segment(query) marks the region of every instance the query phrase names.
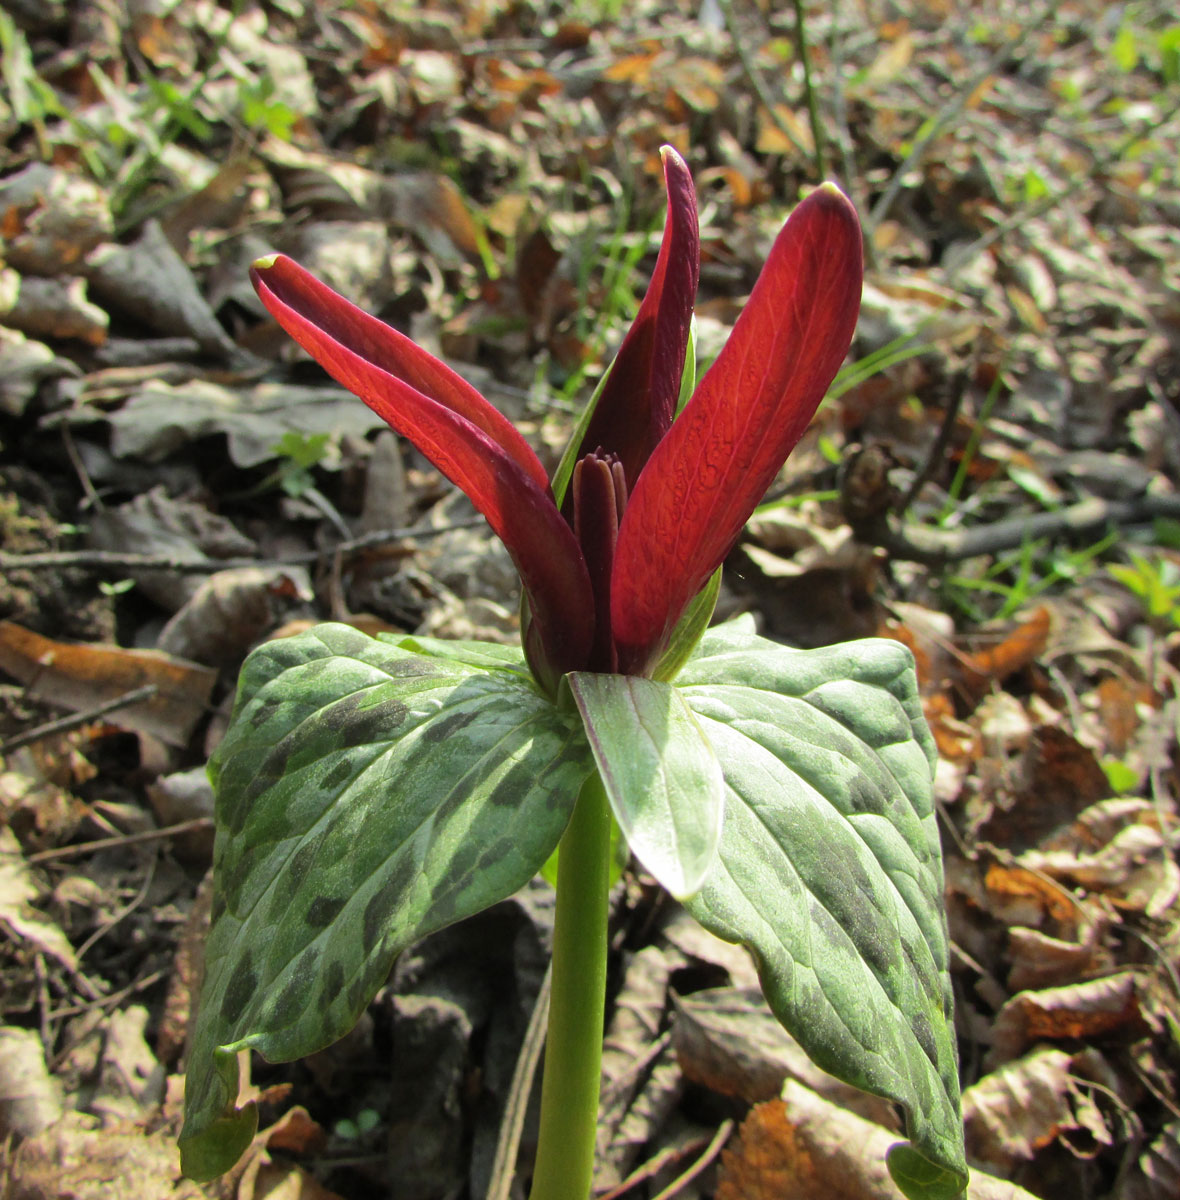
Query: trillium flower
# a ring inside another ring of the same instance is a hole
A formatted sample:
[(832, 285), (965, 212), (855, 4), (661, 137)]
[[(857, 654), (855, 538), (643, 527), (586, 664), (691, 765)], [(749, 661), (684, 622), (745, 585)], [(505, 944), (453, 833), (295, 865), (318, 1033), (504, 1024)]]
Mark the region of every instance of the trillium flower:
[(676, 413), (699, 274), (699, 234), (695, 194), (687, 165), (669, 146), (662, 152), (669, 211), (651, 284), (589, 417), (553, 486), (527, 441), (474, 387), (411, 340), (345, 300), (290, 259), (278, 254), (255, 262), (251, 278), (266, 308), (295, 340), (466, 493), (506, 546), (521, 576), (525, 600), (524, 645), (533, 673), (550, 694), (567, 671), (590, 671), (649, 676), (655, 673), (681, 619), (735, 544), (747, 519), (808, 425), (850, 346), (859, 308), (863, 270), (861, 233), (855, 210), (834, 185), (824, 184), (800, 203), (784, 226), (726, 345), (677, 417)]

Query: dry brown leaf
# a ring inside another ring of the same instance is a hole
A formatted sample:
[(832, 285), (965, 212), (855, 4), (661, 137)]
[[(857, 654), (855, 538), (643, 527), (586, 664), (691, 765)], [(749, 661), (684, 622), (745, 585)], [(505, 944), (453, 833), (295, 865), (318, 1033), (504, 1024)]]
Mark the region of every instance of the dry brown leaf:
[(343, 1200), (338, 1193), (327, 1188), (301, 1167), (287, 1163), (259, 1162), (257, 1169), (245, 1172), (238, 1188), (236, 1200)]
[(658, 1039), (668, 998), (668, 979), (674, 964), (673, 952), (666, 952), (658, 946), (646, 946), (632, 957), (625, 971), (617, 1003), (604, 1040), (602, 1062), (603, 1083), (597, 1137), (595, 1182), (599, 1186), (615, 1186), (625, 1177), (652, 1131), (638, 1131), (638, 1137), (619, 1137), (620, 1131), (633, 1100), (651, 1069), (651, 1049)]
[(5, 260), (15, 268), (44, 276), (51, 276), (74, 268), (89, 251), (113, 234), (113, 222), (106, 192), (94, 182), (81, 176), (37, 162), (0, 182), (0, 234), (5, 238)]
[(210, 308), (188, 266), (168, 241), (158, 223), (149, 220), (136, 242), (126, 246), (109, 242), (90, 252), (86, 260), (86, 271), (95, 295), (105, 303), (139, 319), (147, 328), (164, 335), (191, 336), (210, 354), (222, 359), (234, 356), (234, 344)]
[(1140, 1155), (1134, 1167), (1123, 1182), (1123, 1190), (1120, 1200), (1168, 1200), (1180, 1194), (1180, 1120), (1173, 1120), (1161, 1131), (1159, 1135)]
[(213, 897), (212, 874), (210, 869), (199, 886), (192, 907), (180, 933), (157, 1036), (156, 1052), (160, 1060), (168, 1066), (174, 1066), (181, 1057), (186, 1045), (193, 1006), (204, 973), (204, 947), (209, 928)]
[(994, 1064), (1009, 1061), (1035, 1042), (1092, 1038), (1111, 1035), (1138, 1036), (1150, 1031), (1140, 1003), (1140, 978), (1134, 970), (1124, 970), (1105, 977), (1056, 988), (1020, 993), (1010, 999), (996, 1015), (992, 1030), (993, 1046), (987, 1060)]
[(9, 327), (29, 335), (50, 340), (75, 339), (97, 347), (106, 340), (109, 320), (106, 312), (87, 299), (85, 279), (77, 277), (40, 278), (35, 276), (23, 276), (17, 281), (15, 289), (6, 289), (4, 298), (0, 305), (0, 319)]
[(1007, 985), (1014, 992), (1043, 989), (1075, 982), (1110, 966), (1110, 957), (1101, 944), (1100, 933), (1109, 923), (1101, 919), (1086, 922), (1076, 941), (1051, 936), (1039, 930), (1018, 926), (1009, 928), (1007, 952), (1010, 963)]
[(1110, 785), (1094, 754), (1067, 731), (1052, 725), (1043, 725), (1037, 728), (1019, 764), (1015, 784), (996, 799), (996, 805), (979, 831), (980, 838), (993, 844), (1020, 851), (1037, 846), (1069, 824), (1087, 807), (1109, 796)]
[(1000, 642), (977, 652), (960, 654), (959, 661), (962, 684), (971, 692), (978, 693), (1029, 665), (1042, 655), (1048, 643), (1051, 621), (1049, 609), (1043, 606), (1035, 611), (1031, 617), (1006, 634)]
[(690, 1080), (722, 1095), (737, 1097), (752, 1104), (778, 1096), (786, 1079), (793, 1078), (814, 1091), (884, 1127), (897, 1128), (891, 1104), (841, 1082), (815, 1066), (805, 1052), (772, 1014), (759, 988), (732, 988), (708, 989), (674, 1001), (673, 1045), (685, 1074)]
[(118, 710), (107, 719), (126, 727), (152, 734), (170, 745), (187, 746), (196, 725), (205, 715), (217, 673), (195, 663), (182, 661), (156, 651), (130, 650), (115, 646), (74, 644), (55, 641), (10, 622), (0, 622), (0, 668), (25, 685), (31, 696), (73, 711), (85, 711), (152, 683), (158, 689), (153, 697)]
[(220, 668), (237, 667), (253, 644), (272, 629), (286, 610), (312, 598), (312, 589), (306, 568), (296, 567), (239, 567), (217, 572), (204, 579), (192, 598), (164, 625), (157, 642), (158, 649), (176, 657)]
[[(888, 1173), (885, 1158), (889, 1148), (897, 1142), (897, 1135), (832, 1104), (800, 1084), (788, 1080), (782, 1098), (755, 1107), (743, 1125), (736, 1147), (724, 1150), (716, 1200), (887, 1200), (897, 1200), (899, 1193)], [(973, 1170), (964, 1200), (1036, 1200), (1026, 1190), (979, 1170)]]
[(1069, 1053), (1044, 1047), (993, 1072), (965, 1090), (962, 1099), (968, 1159), (1002, 1175), (1073, 1130), (1084, 1129), (1094, 1144), (1109, 1145), (1113, 1137), (1090, 1097), (1083, 1082), (1070, 1073), (1074, 1061)]

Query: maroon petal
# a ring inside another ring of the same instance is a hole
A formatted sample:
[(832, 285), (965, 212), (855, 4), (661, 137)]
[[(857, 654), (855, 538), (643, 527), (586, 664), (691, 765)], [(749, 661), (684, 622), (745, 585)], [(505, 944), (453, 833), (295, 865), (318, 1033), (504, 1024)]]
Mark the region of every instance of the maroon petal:
[(671, 425), (676, 408), (699, 275), (699, 232), (695, 191), (686, 162), (671, 146), (664, 146), (662, 153), (668, 201), (666, 223), (655, 270), (640, 309), (618, 352), (582, 441), (578, 458), (598, 446), (617, 456), (623, 465), (628, 487), (633, 487), (645, 462)]
[(620, 528), (612, 585), (612, 624), (622, 672), (646, 671), (685, 607), (732, 548), (744, 524), (809, 423), (846, 354), (856, 326), (863, 277), (862, 236), (854, 207), (833, 185), (824, 184), (799, 205), (781, 231), (731, 337), (681, 415), (653, 453), (633, 490)]
[(516, 429), (473, 388), (447, 367), (400, 334), (351, 304), (289, 259), (279, 255), (256, 263), (250, 274), (260, 298), (281, 326), (339, 382), (356, 394), (466, 493), (507, 547), (522, 578), (547, 657), (556, 675), (584, 666), (593, 638), (594, 615), (587, 570), (573, 533), (555, 506), (543, 466)]

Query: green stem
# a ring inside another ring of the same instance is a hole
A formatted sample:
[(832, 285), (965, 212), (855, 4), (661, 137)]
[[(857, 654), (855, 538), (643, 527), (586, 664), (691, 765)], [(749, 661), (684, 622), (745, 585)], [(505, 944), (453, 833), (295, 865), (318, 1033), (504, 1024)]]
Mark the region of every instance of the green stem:
[(529, 1200), (584, 1200), (590, 1194), (597, 1122), (604, 1023), (610, 840), (610, 812), (602, 784), (596, 772), (583, 786), (569, 824), (560, 843), (549, 1022), (542, 1087), (539, 1145)]

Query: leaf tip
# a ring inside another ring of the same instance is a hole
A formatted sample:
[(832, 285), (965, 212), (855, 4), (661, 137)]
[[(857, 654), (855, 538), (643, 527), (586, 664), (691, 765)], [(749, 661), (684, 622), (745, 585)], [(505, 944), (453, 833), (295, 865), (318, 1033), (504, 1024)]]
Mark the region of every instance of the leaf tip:
[(954, 1200), (961, 1196), (968, 1183), (967, 1169), (956, 1165), (953, 1170), (949, 1165), (933, 1162), (909, 1142), (899, 1142), (890, 1147), (886, 1156), (886, 1164), (893, 1181), (909, 1200)]
[(252, 1143), (258, 1127), (257, 1105), (251, 1102), (231, 1114), (219, 1117), (198, 1133), (179, 1139), (182, 1175), (196, 1182), (210, 1182), (233, 1168)]

